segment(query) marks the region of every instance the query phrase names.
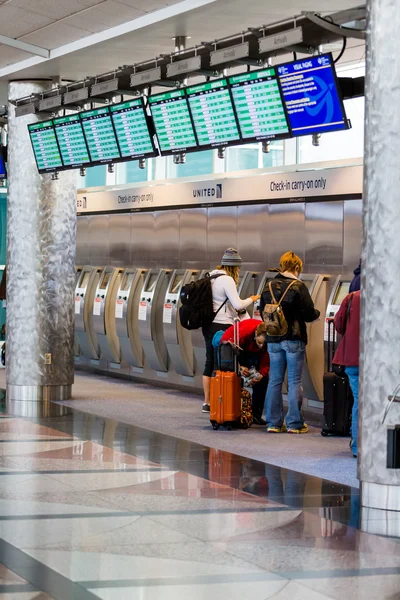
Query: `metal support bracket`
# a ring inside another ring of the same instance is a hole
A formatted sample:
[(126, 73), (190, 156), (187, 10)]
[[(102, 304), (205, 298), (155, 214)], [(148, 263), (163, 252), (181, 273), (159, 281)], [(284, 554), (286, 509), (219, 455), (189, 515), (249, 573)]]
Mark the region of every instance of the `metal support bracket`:
[(353, 38), (365, 40), (366, 38), (366, 33), (364, 30), (360, 30), (352, 28), (349, 28), (331, 23), (325, 19), (314, 13), (304, 12), (304, 16), (313, 23), (318, 26), (330, 32), (339, 36), (349, 38)]

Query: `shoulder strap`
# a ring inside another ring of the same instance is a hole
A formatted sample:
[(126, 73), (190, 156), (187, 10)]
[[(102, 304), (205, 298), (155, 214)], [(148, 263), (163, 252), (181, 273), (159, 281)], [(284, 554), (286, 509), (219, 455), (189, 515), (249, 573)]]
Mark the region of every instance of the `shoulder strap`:
[(279, 301), (280, 302), (277, 302), (272, 290), (272, 281), (269, 282), (269, 288), (273, 302), (279, 306), (280, 306), (290, 288), (295, 284), (297, 280), (293, 280), (287, 287), (281, 297)]

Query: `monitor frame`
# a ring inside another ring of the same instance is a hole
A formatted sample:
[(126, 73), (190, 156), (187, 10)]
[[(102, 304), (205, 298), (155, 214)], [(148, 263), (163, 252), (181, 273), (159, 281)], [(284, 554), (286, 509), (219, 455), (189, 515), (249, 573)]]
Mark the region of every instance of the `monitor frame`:
[[(183, 87), (186, 96), (190, 114), (198, 146), (199, 151), (218, 149), (232, 146), (243, 145), (243, 139), (241, 133), (240, 126), (229, 82), (229, 76), (220, 78), (200, 83)], [(207, 84), (217, 84), (225, 80), (235, 120), (238, 133), (238, 140), (233, 140), (222, 142), (217, 142), (214, 144), (200, 144), (192, 111), (189, 99), (188, 89), (193, 88)]]
[[(344, 127), (332, 129), (328, 127), (319, 129), (315, 128), (307, 132), (302, 132), (298, 133), (294, 131), (290, 119), (289, 111), (287, 111), (289, 124), (291, 132), (293, 138), (311, 136), (314, 134), (334, 133), (335, 132), (346, 131), (351, 129), (351, 123), (346, 114), (343, 97), (336, 71), (335, 63), (331, 52), (325, 53), (294, 61), (289, 61), (275, 65), (277, 73), (280, 67), (283, 67), (294, 64), (316, 59), (323, 57), (328, 57), (333, 76), (339, 104), (343, 119)], [(286, 102), (283, 91), (281, 88), (281, 96), (287, 110)], [(281, 86), (281, 77), (278, 73), (278, 77)]]
[[(114, 104), (108, 106), (116, 137), (121, 157), (112, 162), (130, 162), (139, 160), (143, 158), (153, 158), (159, 156), (160, 154), (155, 144), (154, 139), (154, 133), (152, 134), (148, 121), (148, 114), (144, 96), (140, 96), (135, 98)], [(152, 153), (141, 154), (134, 157), (123, 157), (115, 125), (113, 118), (111, 108), (114, 107), (129, 103), (134, 100), (141, 100), (141, 105), (146, 121), (147, 128), (153, 149)]]
[[(0, 146), (0, 164), (2, 164), (4, 169), (4, 174), (0, 172), (0, 180), (5, 180), (8, 178), (7, 173), (6, 161), (5, 158), (6, 154), (5, 147), (1, 145)], [(1, 168), (0, 170), (1, 172)]]
[(248, 138), (243, 137), (240, 126), (240, 120), (238, 116), (237, 117), (240, 135), (242, 140), (242, 144), (260, 143), (264, 141), (277, 141), (286, 139), (290, 139), (293, 137), (287, 109), (283, 96), (280, 80), (277, 71), (277, 67), (281, 65), (275, 65), (273, 66), (260, 68), (250, 72), (246, 71), (232, 75), (227, 77), (231, 93), (234, 110), (237, 115), (237, 108), (234, 100), (233, 89), (234, 84), (232, 84), (231, 80), (236, 77), (258, 73), (274, 69), (283, 109), (285, 116), (288, 129), (288, 132), (283, 134), (269, 134), (261, 136), (256, 136)]
[[(89, 168), (92, 166), (92, 162), (90, 156), (89, 150), (86, 137), (84, 133), (82, 121), (79, 117), (79, 113), (74, 113), (70, 115), (65, 115), (62, 117), (57, 117), (52, 119), (54, 129), (56, 137), (60, 152), (60, 155), (63, 162), (63, 170), (71, 170), (78, 169), (83, 167), (85, 168)], [(73, 116), (78, 116), (78, 121), (81, 127), (84, 141), (89, 158), (89, 162), (85, 163), (78, 163), (75, 165), (65, 165), (63, 157), (61, 151), (61, 147), (57, 136), (55, 120), (56, 122), (60, 119), (64, 119)]]
[[(52, 119), (47, 119), (43, 121), (38, 121), (27, 125), (29, 138), (31, 143), (33, 155), (35, 159), (36, 166), (39, 174), (43, 175), (46, 174), (51, 174), (62, 171), (67, 170), (63, 162), (61, 152), (58, 141), (55, 131)], [(38, 163), (35, 151), (34, 150), (33, 142), (31, 134), (31, 128), (36, 126), (47, 122), (51, 123), (51, 126), (53, 130), (59, 152), (62, 165), (58, 167), (50, 169), (40, 169)]]
[[(187, 96), (185, 92), (185, 88), (175, 88), (168, 91), (150, 95), (147, 98), (148, 105), (153, 123), (159, 151), (160, 156), (173, 156), (179, 154), (184, 154), (199, 151), (205, 149), (199, 147), (197, 135), (195, 129), (193, 120), (189, 105)], [(186, 103), (190, 119), (195, 140), (195, 146), (186, 148), (174, 149), (163, 151), (160, 144), (158, 137), (157, 129), (155, 124), (155, 120), (151, 108), (151, 99), (157, 98), (166, 94), (175, 92), (176, 91), (182, 91), (183, 93), (182, 98)]]
[[(113, 121), (110, 110), (108, 105), (103, 106), (79, 112), (79, 116), (81, 121), (85, 139), (88, 149), (90, 160), (90, 167), (102, 165), (114, 164), (121, 161), (121, 151), (117, 137)], [(98, 160), (93, 160), (90, 152), (90, 148), (89, 144), (83, 123), (84, 115), (91, 112), (106, 109), (105, 116), (109, 116), (119, 154), (119, 157), (114, 158), (110, 159)], [(127, 159), (123, 159), (124, 163)]]

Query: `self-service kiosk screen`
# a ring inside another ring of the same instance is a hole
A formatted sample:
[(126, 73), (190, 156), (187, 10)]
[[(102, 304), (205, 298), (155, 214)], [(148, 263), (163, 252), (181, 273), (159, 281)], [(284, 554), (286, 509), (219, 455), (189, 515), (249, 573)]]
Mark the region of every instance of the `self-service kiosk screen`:
[(152, 135), (150, 135), (143, 98), (140, 98), (126, 102), (110, 106), (111, 115), (114, 125), (121, 152), (122, 158), (129, 159), (133, 159), (156, 156), (157, 152), (153, 143)]
[(220, 79), (220, 80), (197, 85), (186, 88), (186, 92), (193, 121), (199, 144), (203, 148), (209, 148), (216, 147), (220, 145), (225, 146), (234, 143), (240, 143), (240, 136), (228, 84), (227, 79)]
[(133, 274), (129, 273), (125, 273), (123, 276), (120, 286), (120, 291), (122, 292), (127, 291), (129, 287), (128, 285), (128, 281), (130, 277)]
[(87, 285), (90, 275), (90, 273), (89, 271), (85, 271), (83, 274), (81, 281), (79, 285), (79, 288), (84, 289), (88, 286)]
[(104, 107), (98, 109), (82, 112), (80, 116), (92, 164), (102, 164), (111, 162), (121, 157), (111, 116), (109, 111), (109, 107)]
[(182, 281), (183, 277), (183, 275), (176, 275), (174, 279), (170, 288), (170, 293), (173, 294), (177, 293), (180, 285)]
[(158, 275), (159, 274), (150, 274), (145, 290), (147, 292), (153, 292)]
[(247, 141), (290, 137), (289, 129), (275, 68), (270, 68), (264, 70), (236, 75), (229, 78), (234, 103), (239, 122), (242, 138)]
[(346, 282), (342, 281), (344, 282), (340, 282), (335, 295), (334, 299), (333, 304), (337, 305), (341, 304), (343, 300), (349, 292), (350, 282)]
[(175, 90), (175, 91), (154, 95), (149, 97), (149, 104), (161, 153), (163, 155), (192, 151), (197, 149), (197, 143), (187, 101), (184, 90)]
[(99, 289), (106, 289), (108, 283), (111, 277), (112, 273), (110, 272), (105, 272), (99, 286)]
[(28, 125), (28, 129), (36, 162), (39, 173), (53, 172), (62, 169), (63, 165), (57, 140), (52, 121), (51, 120)]
[(60, 149), (63, 162), (65, 167), (79, 167), (90, 163), (90, 159), (79, 115), (71, 115), (65, 117), (57, 118), (53, 120), (55, 131)]
[(284, 101), (287, 110), (292, 133), (295, 136), (348, 129), (350, 125), (347, 119), (341, 95), (331, 54), (326, 54), (292, 62), (277, 67)]

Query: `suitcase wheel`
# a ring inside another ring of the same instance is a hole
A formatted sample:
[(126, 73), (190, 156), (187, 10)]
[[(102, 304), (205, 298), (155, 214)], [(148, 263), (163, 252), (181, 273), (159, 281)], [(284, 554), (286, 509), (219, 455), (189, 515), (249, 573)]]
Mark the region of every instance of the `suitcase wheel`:
[(228, 431), (231, 431), (232, 430), (232, 426), (229, 424), (230, 425), (226, 425), (228, 426), (226, 427)]
[(220, 427), (220, 425), (218, 423), (214, 422), (212, 424), (214, 430), (218, 430)]
[(321, 436), (326, 437), (329, 435), (327, 431), (326, 430), (322, 430), (321, 432)]

